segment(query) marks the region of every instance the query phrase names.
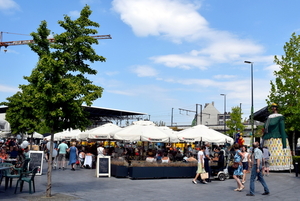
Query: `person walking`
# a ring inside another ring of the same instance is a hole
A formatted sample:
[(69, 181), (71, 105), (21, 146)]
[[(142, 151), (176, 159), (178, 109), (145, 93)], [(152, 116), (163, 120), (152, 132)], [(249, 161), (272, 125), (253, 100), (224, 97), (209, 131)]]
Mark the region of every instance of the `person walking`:
[(246, 181), (246, 176), (248, 172), (249, 164), (249, 156), (250, 156), (248, 152), (247, 151), (247, 147), (248, 146), (244, 145), (242, 147), (243, 161), (242, 159), (243, 170), (243, 174), (242, 183), (243, 185)]
[(211, 174), (211, 168), (209, 164), (210, 159), (211, 160), (210, 148), (210, 144), (211, 143), (207, 142), (205, 144), (204, 154), (205, 155), (204, 160), (205, 171), (208, 172), (208, 177), (207, 181), (210, 182), (211, 182), (211, 178), (210, 180)]
[(237, 183), (237, 188), (233, 190), (235, 191), (240, 191), (244, 189), (245, 187), (240, 180), (240, 176), (243, 176), (243, 167), (242, 163), (243, 155), (240, 150), (240, 145), (237, 143), (235, 143), (234, 146), (235, 151), (234, 160), (235, 163), (239, 163), (239, 164), (238, 168), (234, 170), (233, 177), (235, 179)]
[(71, 165), (71, 170), (74, 171), (75, 171), (75, 166), (76, 162), (78, 159), (78, 149), (76, 147), (76, 142), (73, 142), (71, 147), (68, 150), (69, 154), (70, 153), (69, 157), (69, 161), (68, 165)]
[(263, 153), (262, 152), (258, 147), (259, 145), (256, 141), (253, 145), (254, 151), (252, 155), (251, 165), (252, 169), (251, 168), (250, 186), (250, 193), (246, 194), (246, 196), (254, 196), (255, 186), (255, 180), (257, 176), (259, 182), (261, 183), (264, 188), (264, 193), (261, 195), (269, 195), (270, 193), (270, 192), (266, 183), (263, 177), (262, 172)]
[[(199, 176), (201, 173), (205, 173), (204, 164), (204, 156), (205, 158), (203, 151), (205, 150), (205, 146), (201, 146), (199, 151), (198, 152), (197, 157), (198, 155), (198, 166), (195, 178), (192, 181), (192, 183), (197, 184), (197, 181), (196, 181)], [(206, 184), (208, 183), (205, 180), (205, 179), (200, 178), (202, 179), (201, 183)]]
[(67, 146), (66, 142), (64, 138), (62, 141), (63, 142), (59, 144), (58, 149), (59, 154), (58, 157), (58, 166), (60, 170), (62, 168), (64, 171), (65, 167), (66, 159), (66, 155), (68, 147), (68, 144)]
[(263, 160), (264, 158), (263, 162), (264, 160), (263, 167), (263, 175), (269, 176), (269, 165), (270, 167), (269, 159), (271, 155), (267, 147), (268, 146), (264, 146), (263, 149)]

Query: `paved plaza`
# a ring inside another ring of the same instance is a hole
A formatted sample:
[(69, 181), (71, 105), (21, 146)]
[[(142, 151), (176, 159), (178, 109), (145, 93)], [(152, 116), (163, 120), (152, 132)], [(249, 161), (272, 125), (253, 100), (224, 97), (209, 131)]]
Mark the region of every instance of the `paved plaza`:
[[(43, 175), (36, 177), (36, 193), (32, 194), (28, 194), (28, 184), (24, 183), (23, 193), (18, 192), (14, 195), (15, 180), (12, 187), (4, 192), (4, 181), (0, 187), (0, 200), (7, 200), (11, 201), (24, 200), (44, 200), (42, 201), (53, 200), (64, 201), (71, 200), (99, 200), (122, 201), (156, 200), (163, 201), (193, 201), (197, 200), (216, 201), (259, 200), (282, 201), (300, 201), (300, 177), (295, 177), (295, 173), (283, 172), (271, 172), (269, 177), (265, 177), (271, 193), (270, 195), (261, 195), (263, 192), (263, 188), (259, 182), (256, 182), (256, 192), (255, 197), (247, 197), (246, 195), (249, 191), (249, 180), (245, 183), (246, 188), (241, 192), (236, 192), (232, 190), (236, 188), (236, 183), (234, 179), (230, 179), (223, 181), (215, 180), (208, 184), (192, 184), (192, 178), (176, 179), (153, 179), (133, 180), (126, 178), (105, 177), (95, 178), (95, 169), (76, 169), (76, 171), (71, 171), (69, 165), (66, 170), (53, 170), (52, 179), (52, 193), (53, 197), (49, 198), (45, 198), (45, 193), (47, 181), (46, 170), (47, 172), (47, 164), (44, 162)], [(248, 179), (251, 177), (248, 174)]]

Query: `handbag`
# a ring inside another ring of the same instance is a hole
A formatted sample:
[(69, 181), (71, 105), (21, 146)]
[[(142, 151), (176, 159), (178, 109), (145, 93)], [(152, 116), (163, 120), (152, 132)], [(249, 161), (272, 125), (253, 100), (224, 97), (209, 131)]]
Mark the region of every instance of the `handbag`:
[(200, 175), (202, 180), (207, 179), (208, 179), (208, 173), (206, 171), (205, 173), (201, 173)]
[(239, 166), (239, 162), (234, 162), (231, 167), (234, 169), (237, 169)]

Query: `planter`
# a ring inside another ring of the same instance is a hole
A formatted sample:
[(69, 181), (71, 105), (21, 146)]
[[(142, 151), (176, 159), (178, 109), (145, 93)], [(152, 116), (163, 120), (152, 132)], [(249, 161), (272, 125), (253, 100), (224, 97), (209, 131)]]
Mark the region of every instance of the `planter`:
[(113, 165), (112, 163), (111, 168), (111, 174), (112, 176), (120, 178), (121, 177), (127, 177), (128, 175), (128, 168), (127, 166)]
[(186, 178), (194, 177), (196, 173), (197, 167), (164, 167), (164, 177), (169, 178), (181, 178), (188, 177)]
[(129, 167), (129, 177), (132, 179), (137, 179), (154, 178), (163, 178), (164, 176), (164, 168), (166, 167)]
[(129, 167), (129, 177), (132, 179), (137, 179), (156, 178), (190, 178), (195, 176), (197, 168), (196, 166), (193, 166), (189, 167)]

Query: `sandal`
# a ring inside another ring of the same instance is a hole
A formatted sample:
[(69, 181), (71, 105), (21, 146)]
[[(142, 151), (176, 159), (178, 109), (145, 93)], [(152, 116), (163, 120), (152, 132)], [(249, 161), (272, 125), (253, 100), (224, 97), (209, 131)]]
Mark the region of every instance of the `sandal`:
[(242, 187), (237, 191), (241, 191), (240, 192), (246, 187), (244, 186)]

